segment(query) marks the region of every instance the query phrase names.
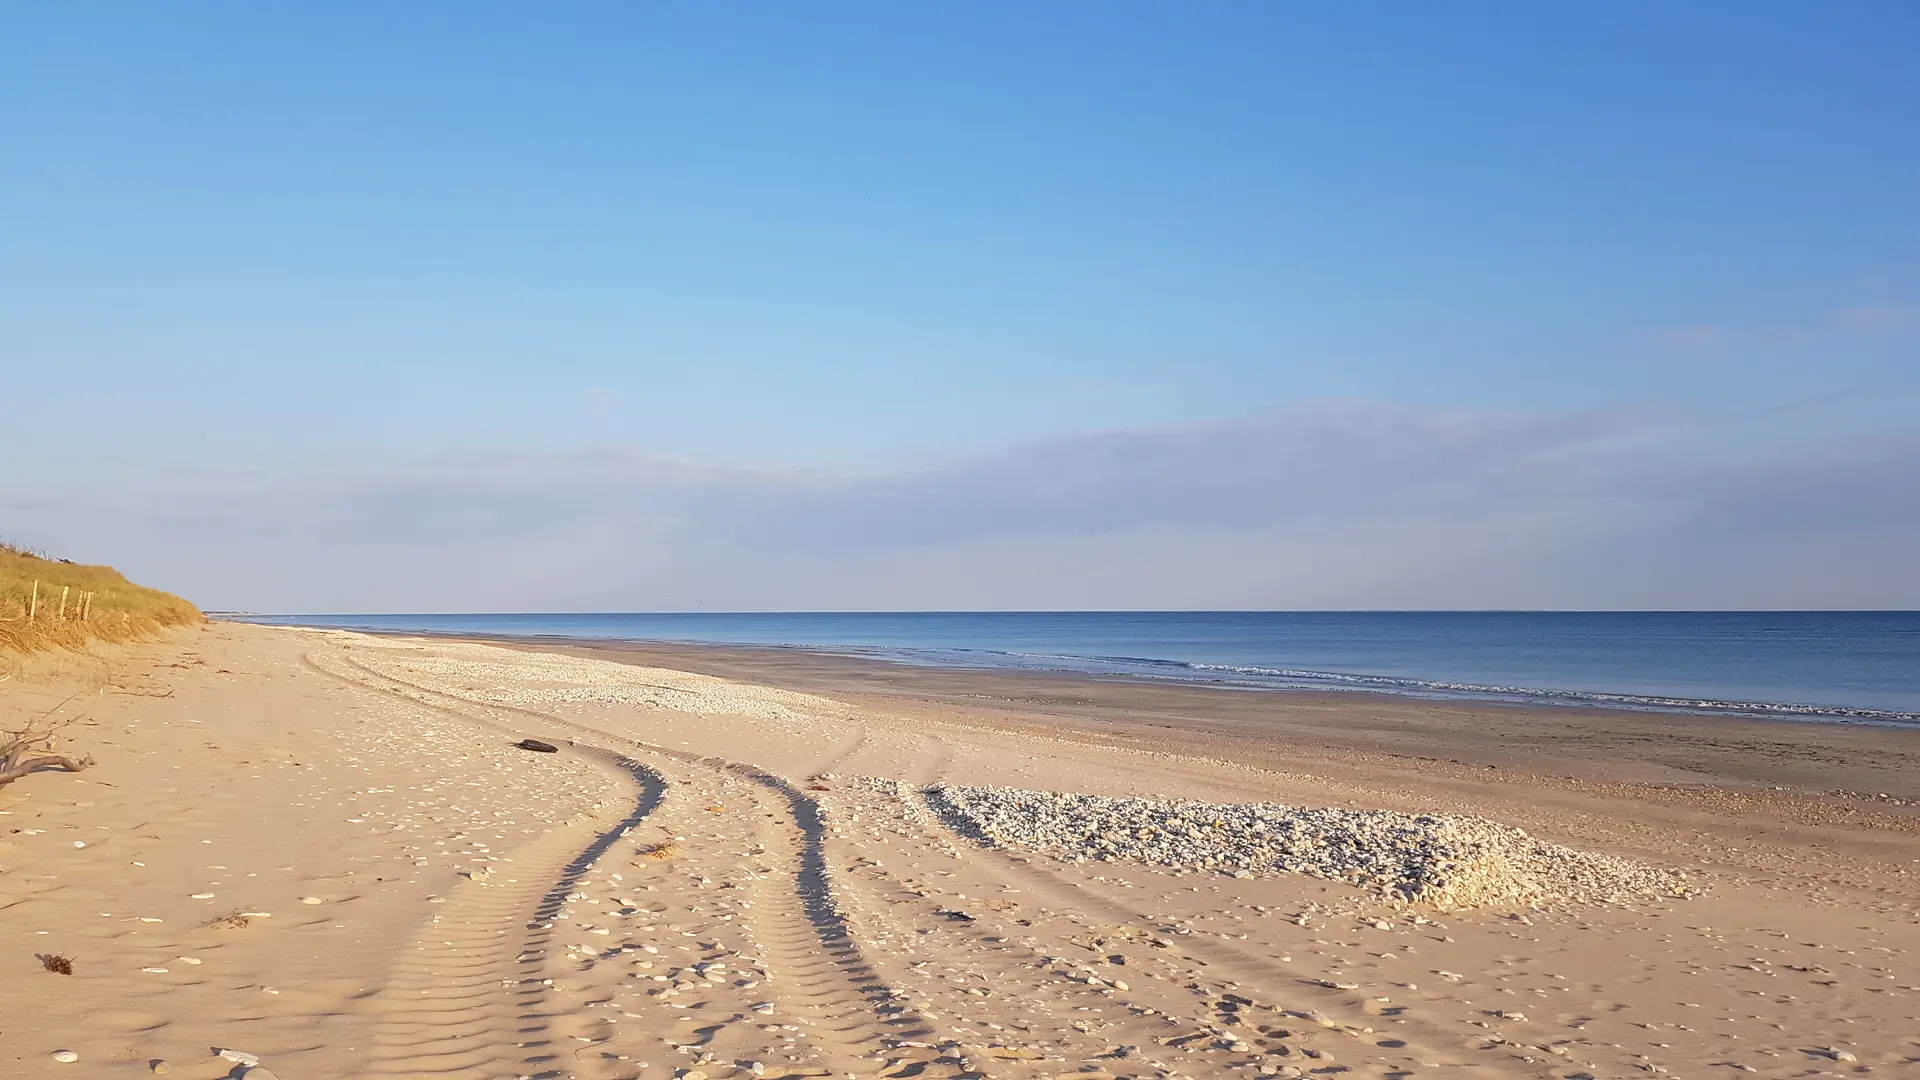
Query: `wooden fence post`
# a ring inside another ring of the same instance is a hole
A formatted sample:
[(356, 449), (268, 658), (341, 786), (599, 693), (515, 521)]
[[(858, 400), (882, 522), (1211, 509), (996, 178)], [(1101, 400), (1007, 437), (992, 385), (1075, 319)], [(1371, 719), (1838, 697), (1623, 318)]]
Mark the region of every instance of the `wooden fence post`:
[(33, 583), (30, 603), (28, 615), (28, 620), (30, 624), (34, 621), (35, 616), (37, 612), (38, 582), (36, 578)]
[(64, 621), (66, 616), (68, 596), (71, 586), (63, 586), (58, 616), (59, 620)]

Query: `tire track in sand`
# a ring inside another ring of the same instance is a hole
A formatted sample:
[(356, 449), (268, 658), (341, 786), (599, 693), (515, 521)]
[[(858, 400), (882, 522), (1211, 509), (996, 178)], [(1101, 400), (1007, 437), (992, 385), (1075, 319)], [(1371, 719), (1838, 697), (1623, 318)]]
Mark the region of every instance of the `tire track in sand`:
[[(777, 1008), (805, 1022), (815, 1035), (814, 1045), (837, 1074), (872, 1072), (871, 1060), (896, 1041), (923, 1038), (932, 1029), (864, 956), (836, 901), (826, 850), (829, 827), (819, 801), (788, 779), (754, 765), (619, 736), (538, 710), (487, 702), (379, 672), (348, 656), (340, 659), (371, 679), (393, 686), (408, 699), (463, 715), (472, 710), (538, 719), (545, 727), (567, 730), (581, 739), (622, 743), (640, 751), (744, 779), (754, 788), (756, 829), (769, 858), (781, 868), (775, 879), (754, 876), (755, 903), (749, 921), (777, 988)], [(826, 773), (856, 755), (869, 741), (864, 729), (811, 767), (813, 775)], [(568, 887), (550, 893), (564, 901)]]
[(819, 801), (783, 778), (749, 765), (729, 762), (724, 768), (748, 779), (786, 806), (787, 819), (798, 827), (799, 836), (760, 817), (762, 841), (770, 852), (780, 849), (780, 865), (790, 868), (778, 891), (781, 897), (797, 898), (800, 903), (772, 903), (756, 926), (769, 966), (797, 990), (798, 1003), (825, 1025), (844, 1072), (860, 1071), (855, 1060), (877, 1056), (892, 1040), (919, 1039), (930, 1033), (930, 1027), (866, 958), (837, 899), (825, 847), (830, 828)]
[[(514, 870), (524, 881), (460, 885), (390, 970), (382, 992), (373, 998), (376, 1026), (364, 1076), (490, 1078), (507, 1069), (515, 1075), (539, 1075), (552, 1069), (559, 1056), (547, 1027), (555, 1011), (540, 973), (553, 921), (582, 876), (620, 839), (661, 805), (667, 785), (656, 771), (629, 757), (597, 747), (574, 746), (562, 753), (619, 775), (630, 783), (632, 801), (622, 818), (605, 811), (551, 831), (513, 853)], [(383, 676), (349, 660), (355, 670), (334, 671), (310, 654), (305, 663), (315, 672), (374, 694), (396, 695)], [(492, 730), (511, 733), (489, 719), (410, 694), (397, 695), (435, 712)]]

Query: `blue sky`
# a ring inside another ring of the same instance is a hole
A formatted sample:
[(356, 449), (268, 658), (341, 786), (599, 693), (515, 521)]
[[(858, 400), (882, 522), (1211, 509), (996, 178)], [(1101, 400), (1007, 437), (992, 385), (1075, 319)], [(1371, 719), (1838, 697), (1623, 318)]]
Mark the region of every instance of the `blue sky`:
[[(1085, 5), (607, 5), (45, 6), (0, 14), (0, 370), (16, 407), (1, 451), (29, 481), (0, 501), (4, 533), (147, 572), (218, 607), (1461, 606), (1920, 606), (1920, 581), (1897, 554), (1920, 530), (1913, 452), (1920, 404), (1920, 16), (1909, 5)], [(1232, 483), (1141, 496), (1123, 477), (1162, 472), (1392, 491), (1467, 446), (1485, 450), (1451, 480), (1543, 461), (1534, 503), (1488, 487), (1458, 493), (1482, 511), (1444, 566), (1415, 551), (1433, 520), (1249, 518)], [(1749, 564), (1714, 546), (1779, 513), (1815, 473), (1853, 495), (1818, 541), (1768, 525)], [(815, 528), (805, 556), (727, 523), (853, 513), (871, 524), (864, 546)], [(548, 529), (466, 529), (457, 559), (430, 514), (452, 503), (513, 523), (543, 506)], [(1043, 496), (974, 500), (953, 493), (1023, 489), (1041, 471), (1119, 445), (1115, 476), (1076, 465)], [(1220, 581), (1190, 590), (1128, 585), (1200, 558), (1221, 563)], [(511, 578), (533, 550), (584, 552), (574, 576)], [(564, 513), (537, 499), (585, 476), (598, 486)], [(1089, 575), (1071, 588), (1024, 570), (1051, 558)], [(1331, 536), (1390, 537), (1357, 564)], [(1349, 439), (1358, 430), (1392, 445), (1372, 463)], [(1678, 550), (1727, 578), (1704, 592)], [(152, 515), (140, 531), (101, 507), (136, 505)], [(1259, 578), (1280, 558), (1303, 567), (1299, 580)], [(1519, 528), (1525, 557), (1492, 553)], [(336, 559), (341, 582), (298, 568)], [(256, 535), (263, 506), (287, 527)], [(378, 522), (333, 534), (317, 520)]]

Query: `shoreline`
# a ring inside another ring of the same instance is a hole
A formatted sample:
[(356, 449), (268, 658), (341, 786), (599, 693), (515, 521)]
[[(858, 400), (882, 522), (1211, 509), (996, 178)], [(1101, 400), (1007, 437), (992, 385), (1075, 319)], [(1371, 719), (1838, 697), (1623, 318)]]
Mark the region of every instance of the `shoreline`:
[(1411, 701), (1384, 694), (1362, 701), (1345, 694), (1271, 694), (1050, 672), (1016, 673), (906, 667), (872, 660), (743, 647), (489, 642), (510, 648), (688, 671), (847, 702), (854, 718), (884, 723), (907, 719), (1021, 745), (1040, 742), (1152, 759), (1164, 785), (1178, 786), (1185, 776), (1223, 766), (1246, 778), (1234, 787), (1280, 803), (1464, 815), (1517, 825), (1559, 843), (1644, 858), (1679, 859), (1745, 878), (1797, 877), (1809, 888), (1847, 887), (1920, 862), (1920, 730), (1852, 725), (1785, 725), (1769, 720)]
[[(259, 622), (235, 617), (221, 620), (264, 626), (344, 630), (378, 636), (416, 637), (571, 647), (659, 646), (664, 648), (760, 650), (877, 662), (904, 667), (989, 673), (1050, 675), (1280, 694), (1374, 695), (1398, 700), (1511, 708), (1593, 710), (1656, 716), (1694, 716), (1799, 723), (1856, 725), (1920, 729), (1920, 711), (1779, 701), (1701, 699), (1604, 691), (1489, 686), (1389, 676), (1317, 671), (1270, 672), (1279, 677), (1297, 677), (1294, 683), (1152, 674), (1140, 671), (1104, 671), (1042, 665), (972, 664), (915, 658), (931, 650), (892, 646), (743, 643), (656, 638), (623, 638), (427, 629), (399, 629), (286, 622)], [(1143, 658), (1061, 656), (1065, 660), (1155, 665), (1193, 670), (1250, 670), (1230, 665)], [(973, 651), (1009, 656), (1027, 655), (981, 648)], [(1322, 680), (1333, 685), (1298, 685)]]
[[(0, 791), (0, 959), (0, 1008), (11, 1020), (0, 1073), (44, 1076), (55, 1052), (77, 1054), (87, 1074), (136, 1080), (161, 1059), (186, 1080), (241, 1073), (207, 1047), (237, 1048), (281, 1076), (570, 1076), (580, 1080), (978, 1080), (1358, 1077), (1711, 1075), (1730, 1064), (1767, 1076), (1853, 1064), (1892, 1076), (1920, 1058), (1911, 1020), (1920, 1003), (1920, 815), (1912, 805), (1822, 794), (1819, 785), (1919, 770), (1920, 733), (1877, 728), (1244, 692), (1066, 675), (920, 668), (783, 650), (460, 640), (222, 623), (102, 657), (100, 679), (55, 672), (0, 692), (7, 716), (38, 714), (86, 692), (73, 743), (100, 759), (86, 774), (38, 773)], [(72, 958), (72, 976), (37, 969), (36, 953)]]
[[(1251, 740), (1286, 736), (1297, 751), (1303, 744), (1419, 760), (1461, 756), (1467, 763), (1549, 772), (1559, 765), (1604, 765), (1609, 773), (1635, 772), (1612, 756), (1626, 739), (1645, 752), (1664, 736), (1686, 741), (1693, 755), (1702, 743), (1723, 748), (1788, 740), (1826, 752), (1858, 752), (1857, 769), (1825, 757), (1819, 775), (1795, 785), (1810, 795), (1842, 790), (1920, 803), (1920, 728), (1897, 725), (1810, 721), (1681, 712), (1663, 713), (1613, 708), (1429, 699), (1371, 691), (1296, 690), (1155, 680), (1133, 676), (907, 664), (804, 647), (601, 641), (536, 636), (410, 635), (656, 664), (805, 691), (930, 701), (957, 707), (1041, 710), (1044, 726), (1089, 721), (1103, 733), (1163, 734), (1170, 723), (1199, 735)], [(1790, 784), (1790, 772), (1750, 768), (1758, 762), (1735, 762), (1730, 770), (1694, 760), (1685, 781), (1720, 780), (1725, 786)], [(1326, 725), (1363, 719), (1364, 726), (1340, 730)], [(1900, 765), (1887, 764), (1887, 751), (1897, 753)], [(1829, 783), (1836, 769), (1847, 779)], [(1579, 732), (1578, 743), (1560, 736)]]

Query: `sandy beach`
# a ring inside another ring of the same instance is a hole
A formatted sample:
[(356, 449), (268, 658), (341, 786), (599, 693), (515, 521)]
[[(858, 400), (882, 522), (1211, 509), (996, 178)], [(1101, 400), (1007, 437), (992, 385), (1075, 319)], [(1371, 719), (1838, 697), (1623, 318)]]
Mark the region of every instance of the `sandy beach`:
[(99, 760), (84, 773), (43, 772), (0, 789), (0, 1073), (10, 1076), (601, 1078), (1353, 1076), (1636, 1077), (1920, 1075), (1920, 733), (1899, 729), (1237, 691), (1085, 677), (918, 669), (780, 650), (466, 642), (215, 624), (158, 643), (100, 648), (92, 659), (36, 662), (0, 695), (6, 720), (72, 716), (68, 745)]

